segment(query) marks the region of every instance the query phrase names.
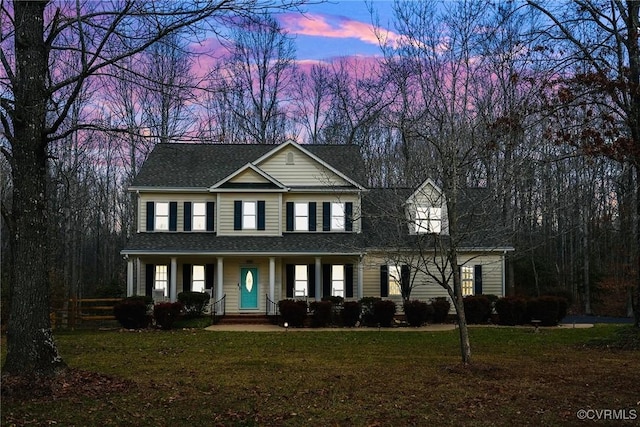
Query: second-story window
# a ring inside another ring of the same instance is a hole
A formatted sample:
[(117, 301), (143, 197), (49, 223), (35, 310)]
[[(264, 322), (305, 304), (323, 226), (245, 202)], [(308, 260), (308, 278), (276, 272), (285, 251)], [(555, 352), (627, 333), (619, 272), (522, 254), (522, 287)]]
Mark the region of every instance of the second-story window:
[(331, 231), (345, 231), (345, 204), (341, 202), (332, 202), (331, 205)]
[(206, 220), (206, 202), (194, 202), (192, 206), (193, 213), (192, 216), (192, 231), (204, 231), (207, 229)]
[(416, 233), (420, 234), (425, 233), (441, 233), (442, 213), (441, 208), (437, 207), (417, 206), (416, 208), (415, 229)]
[(242, 229), (256, 229), (256, 201), (243, 201), (242, 216)]
[(155, 205), (155, 230), (169, 230), (169, 202), (157, 202)]
[(309, 207), (308, 203), (304, 203), (296, 202), (294, 206), (295, 218), (295, 231), (307, 231), (309, 228)]

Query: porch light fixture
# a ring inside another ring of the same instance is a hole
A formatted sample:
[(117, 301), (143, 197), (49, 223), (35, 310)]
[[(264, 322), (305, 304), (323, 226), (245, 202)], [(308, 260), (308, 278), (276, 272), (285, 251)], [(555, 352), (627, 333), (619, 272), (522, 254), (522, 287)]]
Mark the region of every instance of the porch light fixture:
[(288, 322), (284, 322), (285, 331), (289, 331), (288, 330), (289, 325)]

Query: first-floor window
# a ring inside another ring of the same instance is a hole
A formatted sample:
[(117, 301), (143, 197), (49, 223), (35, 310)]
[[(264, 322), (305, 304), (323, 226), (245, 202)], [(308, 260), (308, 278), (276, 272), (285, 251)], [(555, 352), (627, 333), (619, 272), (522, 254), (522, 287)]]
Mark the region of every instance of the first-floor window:
[(192, 272), (192, 292), (204, 292), (206, 288), (205, 283), (205, 265), (193, 265)]
[(155, 230), (169, 230), (169, 202), (157, 202), (155, 205)]
[(344, 265), (332, 265), (331, 277), (332, 289), (331, 295), (334, 296), (344, 297), (345, 285), (345, 270)]
[(401, 295), (401, 268), (396, 265), (388, 265), (388, 279), (389, 283), (388, 284), (389, 296), (397, 296)]
[(162, 290), (166, 296), (166, 292), (168, 285), (168, 265), (155, 265), (154, 284), (154, 288), (157, 290)]
[(295, 273), (294, 296), (297, 297), (307, 297), (308, 281), (308, 269), (307, 265), (295, 265)]
[(462, 296), (469, 296), (474, 294), (474, 271), (473, 267), (467, 266), (461, 266), (461, 278)]

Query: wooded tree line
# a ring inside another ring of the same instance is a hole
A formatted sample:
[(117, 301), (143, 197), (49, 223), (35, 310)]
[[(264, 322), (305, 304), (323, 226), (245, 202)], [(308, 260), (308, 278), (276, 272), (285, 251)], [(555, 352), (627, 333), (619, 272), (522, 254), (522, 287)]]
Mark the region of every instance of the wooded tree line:
[[(516, 250), (510, 260), (509, 293), (535, 294), (562, 291), (571, 295), (583, 310), (606, 314), (627, 314), (638, 285), (639, 152), (638, 7), (634, 2), (458, 2), (398, 2), (393, 15), (393, 34), (377, 29), (381, 55), (376, 59), (336, 58), (309, 66), (297, 63), (293, 40), (269, 13), (240, 14), (225, 23), (230, 30), (222, 42), (228, 54), (206, 60), (212, 64), (205, 71), (197, 64), (205, 58), (187, 25), (83, 77), (83, 84), (63, 87), (48, 107), (57, 131), (47, 144), (48, 273), (54, 297), (124, 293), (125, 265), (119, 253), (129, 235), (135, 232), (135, 199), (126, 191), (153, 145), (172, 141), (277, 144), (289, 139), (308, 144), (356, 144), (362, 148), (372, 187), (415, 186), (430, 177), (449, 192), (452, 185), (487, 188), (496, 219), (509, 231)], [(13, 10), (3, 3), (2, 22), (2, 115), (13, 107), (12, 68)], [(2, 253), (11, 254), (12, 145), (3, 137), (2, 184)], [(49, 73), (77, 75), (88, 66), (86, 57), (74, 50), (53, 48), (50, 53), (57, 67)], [(78, 22), (68, 36), (81, 48), (91, 33)], [(2, 289), (8, 289), (12, 256), (3, 256)], [(130, 47), (115, 39), (103, 48), (116, 56)], [(73, 102), (65, 103), (65, 90)]]

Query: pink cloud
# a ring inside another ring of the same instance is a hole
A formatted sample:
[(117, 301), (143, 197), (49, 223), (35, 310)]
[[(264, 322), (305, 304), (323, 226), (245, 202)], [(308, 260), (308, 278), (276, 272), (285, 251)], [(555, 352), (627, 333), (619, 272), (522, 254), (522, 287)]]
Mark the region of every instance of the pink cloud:
[[(353, 38), (369, 44), (378, 45), (379, 41), (374, 30), (374, 27), (370, 24), (350, 19), (346, 17), (316, 13), (303, 15), (297, 14), (284, 14), (278, 17), (285, 30), (292, 34), (332, 38)], [(388, 30), (382, 29), (382, 34), (390, 41), (398, 40), (398, 35)]]

